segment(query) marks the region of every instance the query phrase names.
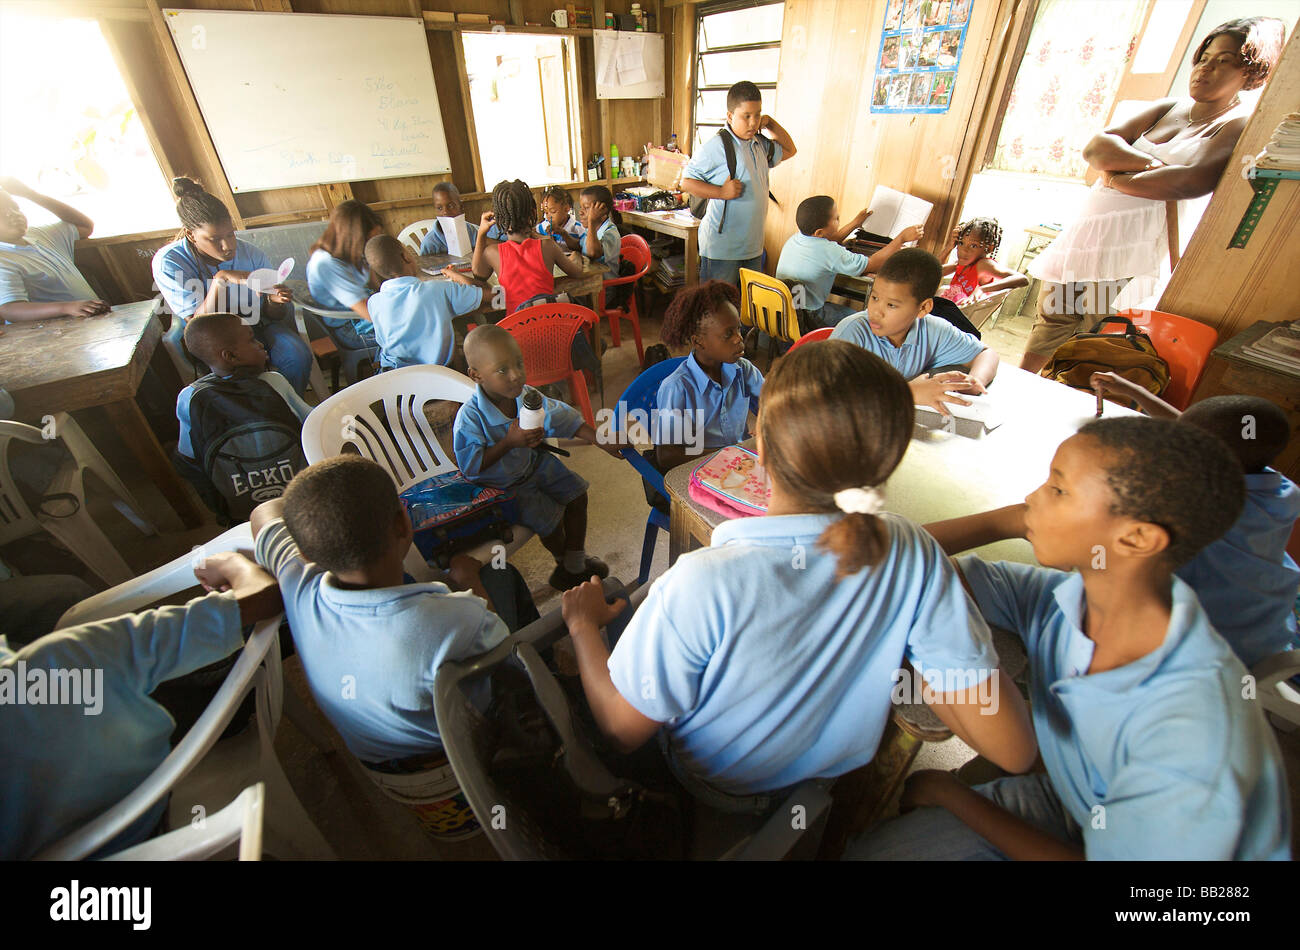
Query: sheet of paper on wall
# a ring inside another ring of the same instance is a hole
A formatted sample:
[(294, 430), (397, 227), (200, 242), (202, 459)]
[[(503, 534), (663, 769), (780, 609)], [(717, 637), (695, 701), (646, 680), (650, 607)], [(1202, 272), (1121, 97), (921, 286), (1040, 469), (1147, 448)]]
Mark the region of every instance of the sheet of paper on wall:
[(875, 189), (869, 207), (871, 214), (868, 218), (866, 227), (871, 233), (883, 236), (891, 240), (908, 227), (925, 224), (934, 204), (925, 200), (879, 184)]
[(440, 218), (442, 233), (446, 241), (448, 249), (448, 254), (458, 257), (465, 257), (472, 253), (469, 235), (464, 214), (451, 217), (444, 217)]
[(644, 62), (644, 52), (645, 34), (630, 32), (618, 34), (614, 56), (610, 58), (616, 67), (618, 85), (625, 87), (645, 82), (647, 78)]

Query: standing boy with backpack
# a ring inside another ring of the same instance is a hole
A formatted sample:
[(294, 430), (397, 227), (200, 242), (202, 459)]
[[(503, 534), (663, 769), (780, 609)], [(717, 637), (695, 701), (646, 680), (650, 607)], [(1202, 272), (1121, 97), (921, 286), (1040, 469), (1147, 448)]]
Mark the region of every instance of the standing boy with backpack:
[(183, 341), (190, 352), (213, 371), (182, 390), (176, 405), (180, 430), (175, 467), (193, 484), (206, 504), (224, 521), (235, 523), (246, 520), (258, 504), (281, 495), (294, 475), (307, 465), (301, 446), (301, 424), (311, 410), (281, 374), (268, 368), (268, 351), (241, 318), (231, 313), (212, 313), (192, 317), (186, 324)]
[[(743, 81), (731, 86), (727, 98), (727, 127), (704, 143), (682, 171), (681, 190), (697, 199), (707, 199), (707, 207), (701, 216), (698, 200), (692, 201), (692, 210), (703, 219), (699, 232), (700, 256), (700, 281), (722, 280), (739, 286), (739, 268), (760, 270), (769, 188), (769, 169), (797, 153), (790, 135), (770, 116), (762, 114), (761, 92), (753, 82)], [(759, 134), (765, 129), (770, 131), (772, 138)]]

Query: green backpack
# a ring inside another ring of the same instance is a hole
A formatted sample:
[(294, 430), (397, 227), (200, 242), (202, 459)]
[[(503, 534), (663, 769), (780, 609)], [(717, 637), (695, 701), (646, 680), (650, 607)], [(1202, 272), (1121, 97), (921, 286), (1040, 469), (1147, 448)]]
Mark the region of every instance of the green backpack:
[[(1095, 372), (1111, 372), (1144, 388), (1158, 396), (1163, 392), (1170, 380), (1170, 371), (1167, 363), (1159, 355), (1149, 337), (1141, 333), (1128, 318), (1120, 317), (1106, 317), (1098, 322), (1090, 331), (1077, 333), (1058, 348), (1040, 374), (1075, 388), (1091, 392), (1090, 377)], [(1122, 323), (1126, 328), (1123, 334), (1102, 333), (1101, 328), (1108, 323)]]

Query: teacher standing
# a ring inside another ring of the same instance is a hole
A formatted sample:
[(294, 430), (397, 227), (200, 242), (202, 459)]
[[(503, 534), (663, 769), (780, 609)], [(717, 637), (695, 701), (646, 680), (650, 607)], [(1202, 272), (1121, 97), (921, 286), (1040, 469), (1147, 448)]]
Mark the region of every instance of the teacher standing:
[(1037, 373), (1060, 345), (1098, 318), (1148, 299), (1171, 270), (1171, 249), (1181, 254), (1230, 158), (1251, 111), (1238, 94), (1263, 86), (1280, 56), (1285, 36), (1285, 25), (1279, 19), (1258, 17), (1227, 21), (1210, 32), (1195, 50), (1187, 99), (1165, 99), (1094, 136), (1083, 149), (1083, 158), (1100, 174), (1075, 220), (1032, 262), (1028, 273), (1042, 281), (1037, 314), (1020, 367)]

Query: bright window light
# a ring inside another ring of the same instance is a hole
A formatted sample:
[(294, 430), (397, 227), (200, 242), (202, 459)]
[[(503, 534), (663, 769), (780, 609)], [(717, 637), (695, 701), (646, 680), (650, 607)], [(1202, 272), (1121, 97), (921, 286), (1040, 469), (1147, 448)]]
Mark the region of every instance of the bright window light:
[[(174, 201), (112, 55), (96, 21), (25, 15), (0, 10), (0, 174), (17, 177), (36, 191), (66, 202), (89, 216), (95, 223), (95, 237), (159, 230), (175, 224)], [(24, 209), (33, 225), (54, 220), (45, 210), (26, 203)]]

